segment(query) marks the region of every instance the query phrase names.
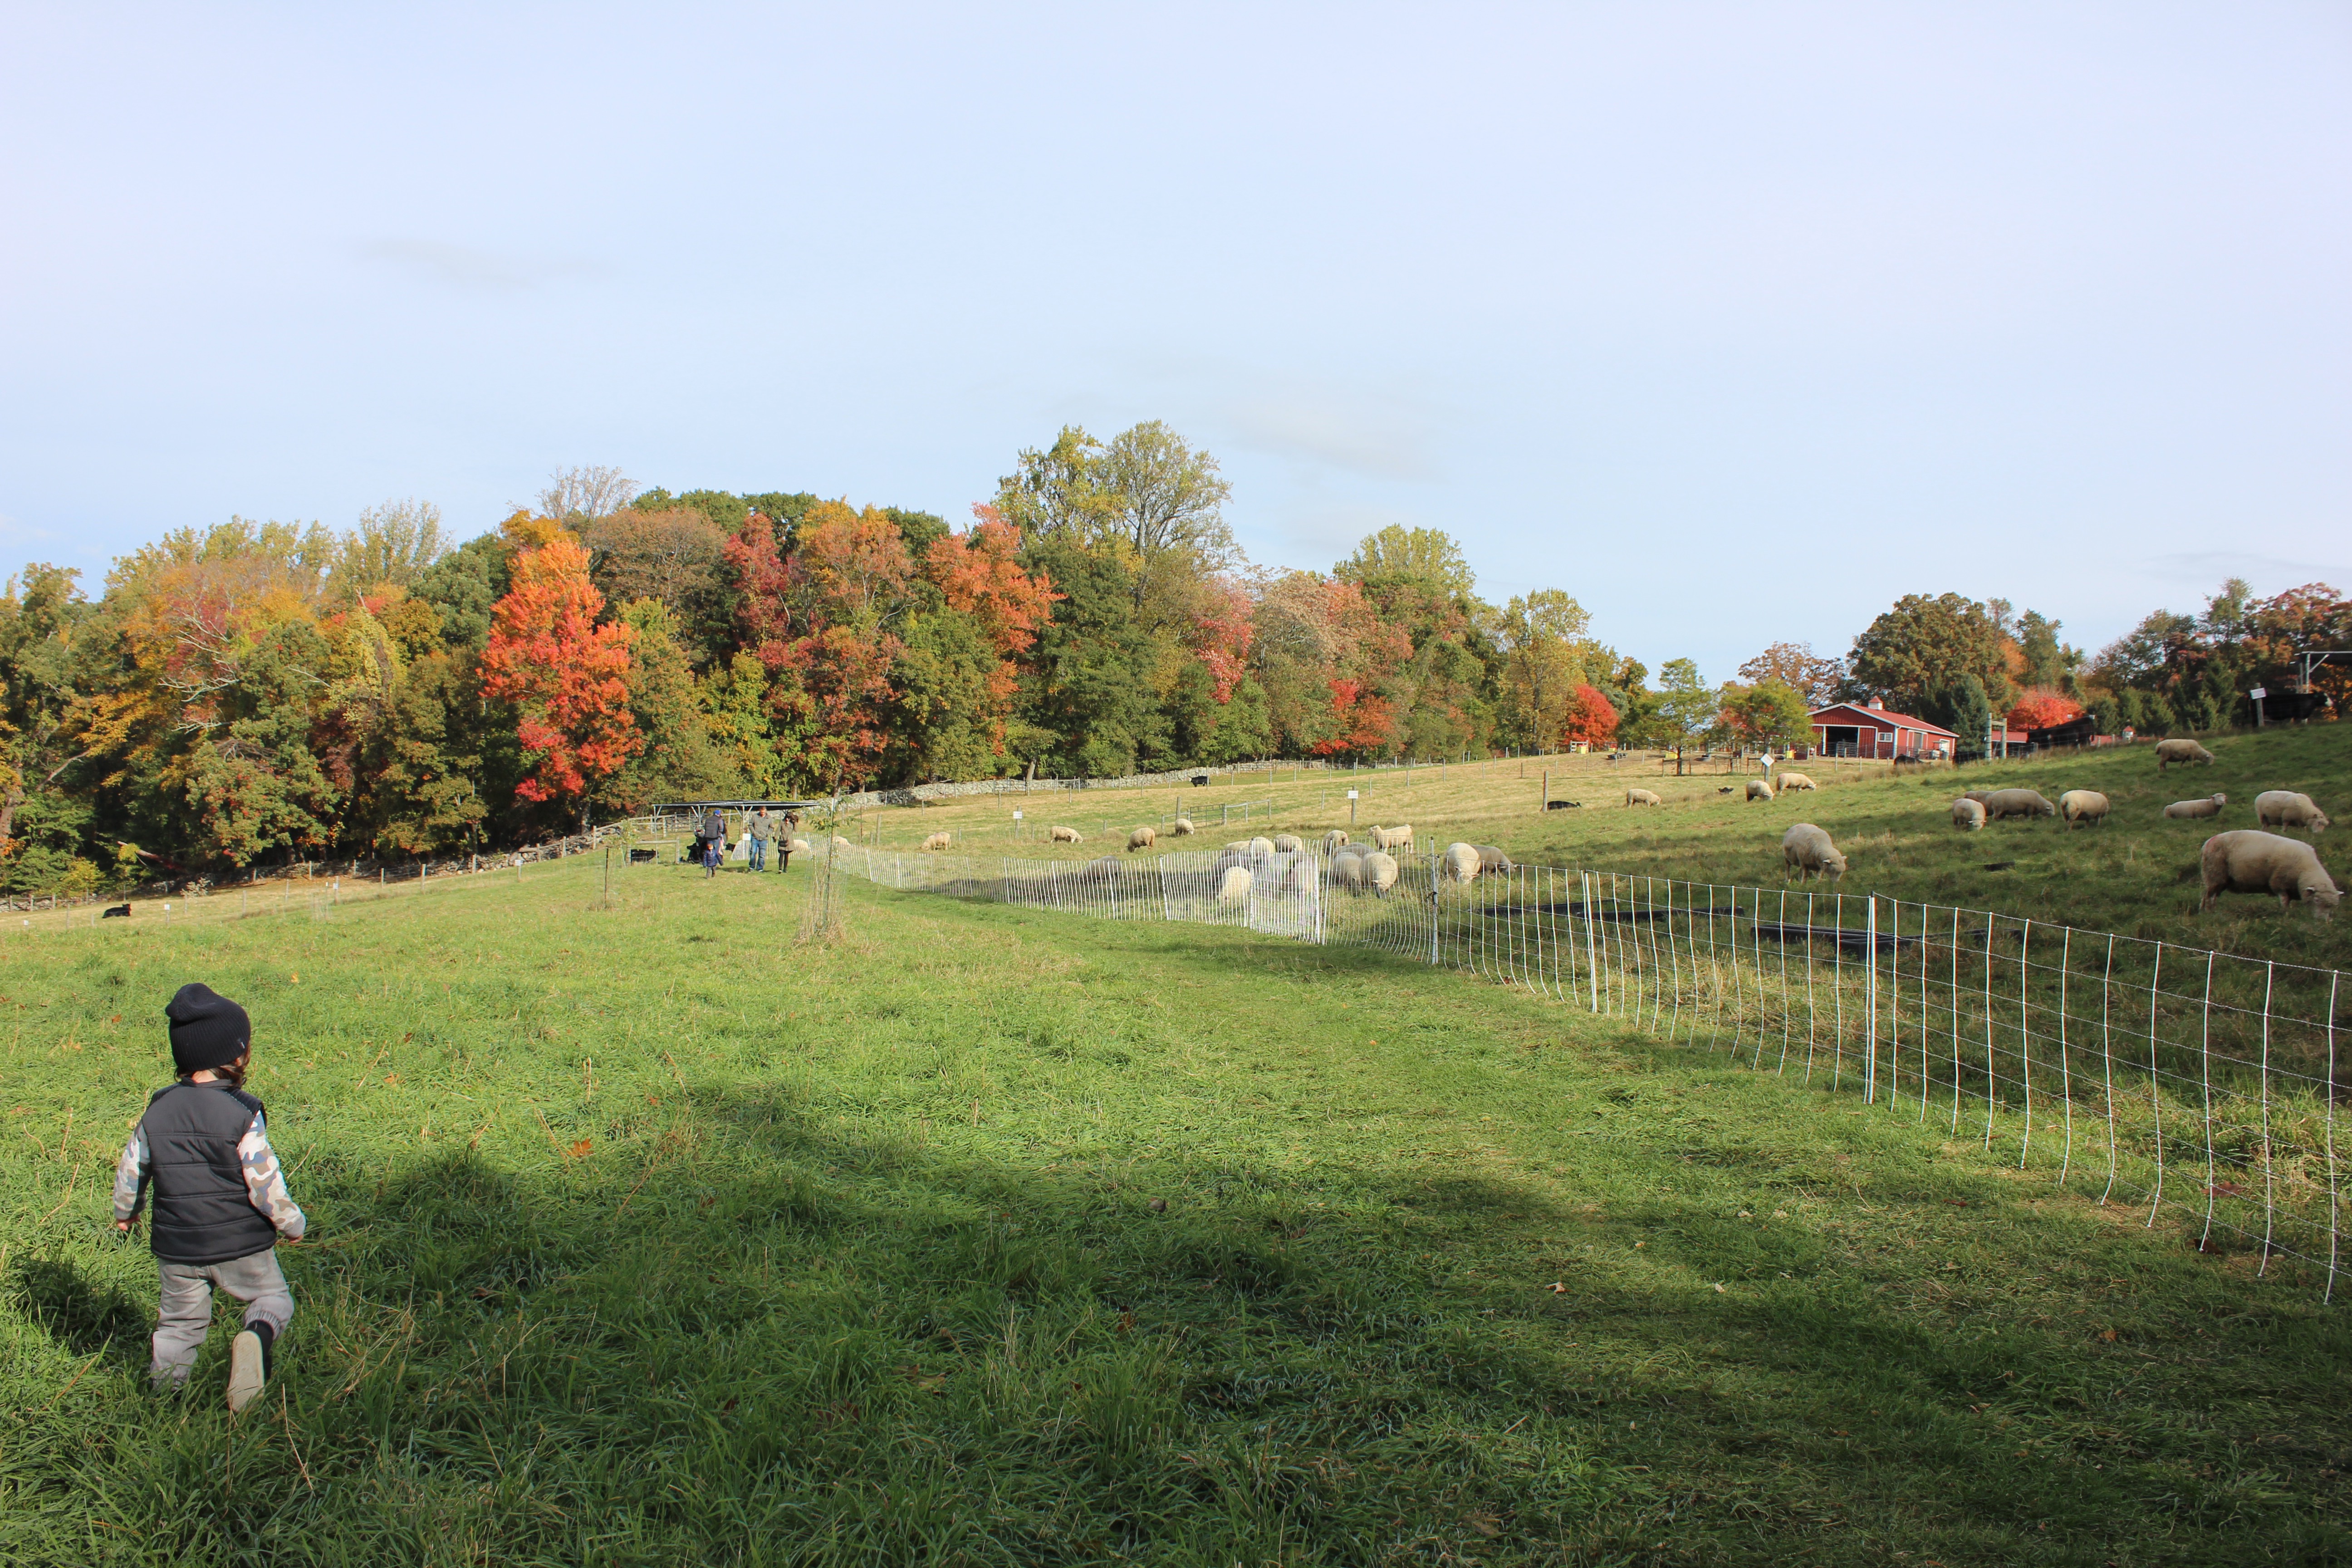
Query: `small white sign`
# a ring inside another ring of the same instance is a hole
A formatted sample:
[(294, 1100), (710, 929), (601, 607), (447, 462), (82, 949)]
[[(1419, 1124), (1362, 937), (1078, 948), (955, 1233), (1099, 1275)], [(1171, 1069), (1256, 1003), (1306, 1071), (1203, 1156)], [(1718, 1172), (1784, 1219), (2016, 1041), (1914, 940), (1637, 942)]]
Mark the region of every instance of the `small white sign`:
[(1013, 814), (1013, 820), (1017, 822), (1023, 820), (1024, 813), (1019, 810), (1015, 810)]
[(1351, 789), (1346, 792), (1346, 798), (1351, 801), (1359, 799), (1359, 792), (1355, 790)]
[(2266, 689), (2260, 687), (2251, 689), (2250, 696), (2256, 700), (2261, 700), (2266, 698)]

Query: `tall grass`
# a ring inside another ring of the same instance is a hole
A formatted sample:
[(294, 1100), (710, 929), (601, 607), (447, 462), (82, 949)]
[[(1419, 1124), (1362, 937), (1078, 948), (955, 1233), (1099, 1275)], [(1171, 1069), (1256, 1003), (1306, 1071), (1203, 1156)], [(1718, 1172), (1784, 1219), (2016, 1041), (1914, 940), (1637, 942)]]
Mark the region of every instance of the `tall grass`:
[[(800, 879), (658, 866), (614, 875), (577, 861), (467, 892), (169, 929), (142, 919), (21, 939), (7, 952), (0, 1246), (0, 1554), (42, 1563), (1248, 1563), (2311, 1562), (2347, 1552), (2347, 1331), (2304, 1281), (2199, 1255), (2180, 1235), (1984, 1163), (1975, 1149), (1543, 1002), (1420, 965), (1209, 930), (1082, 922), (850, 887), (843, 935), (798, 944)], [(201, 977), (253, 1010), (261, 1092), (316, 1237), (284, 1255), (302, 1308), (267, 1403), (232, 1422), (220, 1405), (228, 1309), (185, 1400), (142, 1391), (153, 1265), (106, 1227), (107, 1168), (163, 1064), (160, 1006)]]

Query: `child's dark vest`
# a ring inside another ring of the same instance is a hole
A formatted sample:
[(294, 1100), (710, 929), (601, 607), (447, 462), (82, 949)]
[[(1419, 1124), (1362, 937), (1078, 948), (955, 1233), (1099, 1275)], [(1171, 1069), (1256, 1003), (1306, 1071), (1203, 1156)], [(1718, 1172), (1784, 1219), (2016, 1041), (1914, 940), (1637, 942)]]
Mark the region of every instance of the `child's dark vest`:
[(264, 1106), (258, 1100), (225, 1083), (194, 1084), (181, 1081), (152, 1095), (142, 1122), (150, 1154), (152, 1198), (152, 1250), (162, 1260), (198, 1265), (220, 1263), (271, 1248), (277, 1237), (272, 1221), (251, 1203), (237, 1151), (242, 1136)]

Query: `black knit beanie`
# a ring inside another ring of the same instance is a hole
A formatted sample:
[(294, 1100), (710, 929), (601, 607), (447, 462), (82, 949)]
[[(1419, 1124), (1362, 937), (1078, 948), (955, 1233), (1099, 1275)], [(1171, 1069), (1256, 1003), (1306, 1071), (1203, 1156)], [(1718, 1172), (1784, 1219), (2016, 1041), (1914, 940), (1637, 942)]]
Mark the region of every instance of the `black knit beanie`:
[(173, 1061), (181, 1074), (225, 1066), (245, 1053), (249, 1044), (251, 1024), (245, 1009), (199, 982), (182, 986), (166, 1007)]

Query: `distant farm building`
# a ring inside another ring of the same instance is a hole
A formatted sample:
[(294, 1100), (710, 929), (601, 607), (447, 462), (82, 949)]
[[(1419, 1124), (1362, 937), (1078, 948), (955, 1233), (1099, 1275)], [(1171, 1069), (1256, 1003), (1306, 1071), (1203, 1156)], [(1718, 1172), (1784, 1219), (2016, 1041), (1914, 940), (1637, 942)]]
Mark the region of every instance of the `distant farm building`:
[(1881, 700), (1874, 698), (1864, 703), (1839, 703), (1811, 713), (1816, 750), (1828, 756), (1876, 758), (1952, 756), (1957, 738), (1952, 731), (1924, 720), (1885, 710)]

